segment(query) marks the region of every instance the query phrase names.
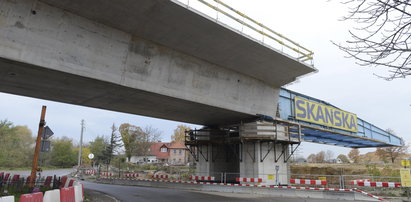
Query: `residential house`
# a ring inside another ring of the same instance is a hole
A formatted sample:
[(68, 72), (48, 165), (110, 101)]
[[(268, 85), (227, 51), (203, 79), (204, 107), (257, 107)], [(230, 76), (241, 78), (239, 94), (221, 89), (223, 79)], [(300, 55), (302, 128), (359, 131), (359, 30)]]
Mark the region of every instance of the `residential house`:
[(189, 155), (186, 148), (183, 143), (177, 142), (173, 142), (169, 143), (165, 142), (159, 142), (153, 143), (149, 149), (149, 154), (151, 155), (145, 156), (132, 156), (130, 160), (130, 162), (138, 164), (145, 163), (167, 163), (171, 165), (185, 165), (187, 162), (188, 155)]

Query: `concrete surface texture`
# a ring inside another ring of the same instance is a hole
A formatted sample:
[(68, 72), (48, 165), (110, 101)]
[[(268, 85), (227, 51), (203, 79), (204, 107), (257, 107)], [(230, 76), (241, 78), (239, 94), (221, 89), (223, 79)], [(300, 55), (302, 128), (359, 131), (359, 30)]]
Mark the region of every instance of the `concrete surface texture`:
[(49, 4), (69, 11), (109, 26), (148, 40), (153, 41), (176, 50), (205, 60), (211, 63), (243, 73), (247, 75), (251, 75), (273, 86), (281, 86), (292, 81), (297, 77), (315, 70), (308, 66), (269, 48), (251, 39), (232, 30), (228, 27), (192, 9), (188, 9), (183, 5), (179, 5), (177, 1), (163, 0), (123, 0), (119, 1), (103, 0), (40, 0)]
[(170, 1), (149, 1), (145, 0), (116, 2), (112, 1), (44, 1), (28, 0), (14, 1), (0, 0), (0, 91), (10, 93), (75, 104), (191, 123), (207, 125), (227, 124), (254, 117), (256, 114), (275, 115), (280, 86), (313, 69), (286, 56), (280, 54), (211, 21)]

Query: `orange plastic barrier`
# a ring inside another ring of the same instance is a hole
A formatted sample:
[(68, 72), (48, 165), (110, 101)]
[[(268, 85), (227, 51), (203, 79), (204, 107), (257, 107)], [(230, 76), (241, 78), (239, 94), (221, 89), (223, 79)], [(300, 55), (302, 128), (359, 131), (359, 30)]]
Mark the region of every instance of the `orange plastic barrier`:
[(75, 192), (74, 187), (69, 187), (67, 188), (61, 188), (60, 191), (60, 202), (75, 202)]
[(36, 192), (38, 193), (28, 194), (24, 194), (20, 196), (19, 202), (43, 202), (43, 193), (41, 192)]

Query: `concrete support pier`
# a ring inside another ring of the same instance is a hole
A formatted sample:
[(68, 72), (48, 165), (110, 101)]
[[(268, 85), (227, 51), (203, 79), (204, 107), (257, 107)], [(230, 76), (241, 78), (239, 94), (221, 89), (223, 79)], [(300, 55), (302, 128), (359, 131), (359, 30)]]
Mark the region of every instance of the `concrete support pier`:
[(288, 161), (295, 150), (301, 142), (299, 126), (273, 120), (271, 121), (256, 121), (229, 127), (217, 129), (203, 129), (190, 131), (186, 138), (186, 143), (197, 162), (197, 175), (202, 176), (210, 176), (215, 177), (216, 181), (225, 182), (234, 182), (250, 184), (281, 185), (288, 184), (289, 180), (289, 168)]

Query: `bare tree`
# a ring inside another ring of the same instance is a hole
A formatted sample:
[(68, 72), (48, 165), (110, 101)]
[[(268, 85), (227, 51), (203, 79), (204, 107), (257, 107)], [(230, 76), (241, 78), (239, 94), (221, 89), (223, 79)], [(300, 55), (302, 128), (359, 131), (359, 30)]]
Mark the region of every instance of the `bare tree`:
[(315, 158), (317, 163), (324, 163), (325, 161), (325, 152), (324, 151), (320, 151), (320, 152), (316, 154), (316, 158)]
[(360, 153), (358, 149), (357, 148), (353, 148), (348, 154), (348, 156), (352, 161), (353, 159), (354, 163), (358, 163), (360, 155)]
[(316, 154), (310, 154), (307, 158), (307, 162), (312, 163), (316, 163)]
[(390, 80), (397, 78), (404, 78), (411, 75), (411, 50), (410, 46), (411, 30), (411, 12), (410, 8), (411, 4), (410, 0), (348, 0), (342, 3), (350, 5), (349, 15), (343, 18), (346, 20), (352, 20), (359, 25), (349, 32), (352, 39), (348, 40), (346, 45), (336, 45), (341, 49), (357, 60), (359, 65), (366, 66), (387, 67), (389, 71), (388, 75), (378, 76), (385, 79)]
[(325, 154), (325, 160), (329, 162), (332, 160), (333, 160), (334, 156), (334, 152), (330, 150), (327, 150)]
[[(381, 148), (377, 148), (376, 153), (376, 155), (380, 157), (381, 160), (385, 161), (390, 160), (392, 164), (393, 163), (394, 163), (396, 159), (407, 154), (408, 149), (408, 145), (402, 145), (404, 146), (396, 147), (391, 147)], [(387, 129), (386, 131), (391, 134), (395, 134), (394, 130), (390, 129)]]
[(161, 131), (158, 130), (158, 129), (151, 126), (146, 126), (143, 130), (137, 142), (137, 146), (139, 149), (139, 154), (142, 156), (144, 156), (144, 161), (147, 161), (147, 157), (150, 153), (150, 148), (152, 144), (160, 140), (161, 138)]

